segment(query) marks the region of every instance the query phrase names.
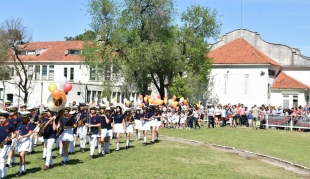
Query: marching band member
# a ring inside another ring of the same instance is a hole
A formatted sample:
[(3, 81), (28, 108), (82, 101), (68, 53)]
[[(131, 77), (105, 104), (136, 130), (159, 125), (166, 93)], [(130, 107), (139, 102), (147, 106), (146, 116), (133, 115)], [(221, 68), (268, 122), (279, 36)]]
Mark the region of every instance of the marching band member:
[(146, 107), (143, 108), (144, 111), (141, 116), (142, 124), (141, 130), (143, 131), (144, 141), (143, 145), (144, 147), (147, 143), (147, 131), (150, 130), (149, 121), (152, 116), (148, 111), (148, 108)]
[(80, 102), (79, 105), (79, 112), (78, 116), (80, 116), (78, 120), (78, 124), (79, 122), (77, 129), (77, 133), (80, 140), (80, 151), (84, 153), (85, 151), (87, 131), (85, 125), (85, 121), (88, 115), (88, 111), (85, 108), (86, 104), (82, 102)]
[(4, 111), (5, 109), (7, 111), (11, 105), (11, 101), (7, 101), (9, 100), (5, 101)]
[(154, 132), (155, 142), (158, 142), (159, 133), (159, 129), (161, 125), (162, 112), (159, 110), (159, 105), (156, 105), (155, 108), (154, 114), (154, 118), (157, 120), (154, 127)]
[[(109, 120), (105, 114), (105, 110), (106, 106), (104, 105), (100, 105), (100, 108), (99, 115), (101, 118), (101, 131), (98, 132), (101, 134), (99, 134), (97, 139), (98, 143), (98, 155), (102, 155), (106, 153), (104, 151), (105, 147), (104, 149), (105, 140), (104, 142), (106, 135), (107, 137), (107, 124), (109, 121)], [(102, 149), (102, 153), (101, 150), (101, 148)], [(102, 148), (103, 147), (103, 150)]]
[[(59, 155), (60, 157), (63, 156), (63, 141), (62, 143), (60, 136), (57, 140), (59, 149)], [(70, 107), (69, 106), (65, 106), (64, 118), (66, 118), (67, 120), (71, 117), (69, 115)]]
[[(73, 141), (71, 141), (70, 145), (69, 154), (71, 154), (75, 153), (75, 146), (77, 138), (77, 127), (76, 125), (73, 129), (73, 137), (74, 137)], [(72, 108), (72, 112), (73, 110), (76, 114), (77, 112), (78, 107), (77, 106), (73, 106)], [(75, 123), (77, 122), (77, 117), (79, 116), (76, 116)]]
[(141, 119), (140, 121), (141, 115), (141, 110), (140, 108), (136, 108), (136, 111), (134, 115), (135, 123), (136, 136), (136, 140), (140, 140), (140, 130), (142, 126)]
[[(33, 127), (37, 126), (39, 122), (38, 123), (39, 119), (38, 117), (35, 113), (34, 107), (27, 107), (27, 110), (30, 111), (30, 122), (34, 125), (32, 125)], [(34, 145), (33, 140), (34, 133), (32, 133), (32, 135), (30, 137), (30, 143), (29, 147), (28, 152), (31, 154), (35, 153), (35, 149)]]
[[(8, 121), (8, 122), (16, 128), (17, 126), (21, 121), (19, 117), (17, 115), (17, 107), (13, 106), (7, 108), (7, 112), (8, 110), (10, 114)], [(15, 154), (14, 149), (13, 151), (14, 146), (11, 146), (11, 147), (8, 154), (6, 167), (12, 167), (16, 166)], [(15, 138), (11, 140), (13, 145), (17, 143), (14, 141), (18, 139)], [(11, 161), (12, 159), (12, 163), (11, 165)]]
[(155, 117), (155, 108), (152, 104), (150, 107), (149, 116), (150, 119), (151, 117), (150, 125), (151, 135), (152, 139), (151, 142), (152, 144), (156, 141), (154, 141), (155, 135), (155, 128), (157, 124), (157, 119)]
[(85, 126), (87, 127), (89, 140), (90, 146), (90, 154), (89, 159), (93, 159), (93, 157), (96, 145), (96, 140), (98, 136), (99, 130), (98, 130), (100, 126), (101, 129), (101, 119), (96, 113), (96, 107), (94, 106), (90, 106), (90, 116), (89, 120), (86, 121)]
[[(56, 134), (58, 121), (54, 120), (56, 119), (56, 116), (54, 116), (54, 112), (52, 111), (47, 111), (47, 116), (43, 118), (42, 122), (45, 123), (49, 122), (51, 119), (51, 121), (48, 125), (44, 130), (42, 135), (44, 140), (43, 146), (46, 152), (45, 165), (43, 169), (43, 170), (47, 170), (51, 167), (53, 166), (52, 153), (52, 148), (56, 138)], [(43, 151), (44, 153), (44, 150)]]
[(74, 111), (70, 112), (70, 116), (69, 113), (69, 109), (67, 108), (65, 108), (64, 116), (63, 117), (59, 122), (57, 128), (59, 131), (59, 128), (65, 129), (64, 130), (60, 136), (61, 137), (59, 137), (62, 144), (63, 154), (63, 159), (61, 163), (62, 164), (64, 165), (69, 162), (68, 153), (68, 147), (71, 141), (73, 141), (73, 129), (76, 125), (76, 124), (73, 118), (70, 117), (71, 114), (72, 116), (75, 112)]
[(126, 128), (125, 120), (124, 119), (124, 115), (122, 114), (122, 110), (120, 105), (119, 104), (116, 108), (116, 113), (114, 114), (113, 125), (114, 132), (116, 135), (116, 149), (114, 150), (119, 151), (120, 149), (120, 144), (119, 146), (120, 137), (120, 133), (124, 133)]
[(126, 145), (125, 149), (128, 149), (130, 146), (130, 133), (133, 133), (133, 126), (135, 122), (135, 121), (131, 113), (131, 109), (129, 108), (127, 108), (125, 112), (126, 129)]
[(107, 125), (107, 132), (105, 137), (104, 138), (104, 153), (106, 154), (110, 153), (110, 140), (113, 135), (112, 125), (112, 121), (111, 116), (112, 116), (111, 112), (111, 108), (109, 107), (108, 106), (105, 110), (105, 113)]
[(17, 150), (20, 154), (20, 158), (19, 171), (16, 176), (17, 177), (21, 177), (21, 176), (26, 174), (26, 161), (25, 156), (30, 144), (30, 136), (31, 136), (33, 132), (33, 127), (31, 122), (30, 124), (30, 120), (29, 118), (30, 112), (26, 111), (22, 112), (21, 113), (22, 122), (17, 125), (16, 132), (18, 133), (17, 140), (18, 140), (17, 145)]
[(15, 131), (15, 127), (9, 123), (8, 122), (9, 113), (7, 111), (1, 110), (0, 111), (0, 140), (1, 144), (0, 151), (0, 178), (5, 178), (6, 176), (6, 168), (4, 164), (7, 154), (11, 147), (11, 140), (16, 137)]

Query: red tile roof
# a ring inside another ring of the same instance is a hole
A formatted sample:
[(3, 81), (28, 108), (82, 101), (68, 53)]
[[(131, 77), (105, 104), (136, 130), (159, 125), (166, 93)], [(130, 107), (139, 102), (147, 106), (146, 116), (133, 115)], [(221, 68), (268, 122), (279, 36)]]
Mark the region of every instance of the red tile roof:
[(211, 51), (208, 55), (210, 57), (214, 59), (213, 64), (270, 64), (278, 66), (282, 66), (280, 64), (273, 60), (269, 57), (256, 48), (251, 44), (249, 42), (242, 38), (238, 38), (226, 44)]
[(310, 89), (310, 87), (295, 79), (289, 76), (285, 73), (284, 72), (280, 72), (273, 83), (272, 88), (277, 89)]
[(26, 51), (33, 50), (47, 49), (38, 55), (19, 55), (22, 60), (31, 61), (80, 61), (82, 60), (80, 56), (78, 55), (70, 55), (72, 54), (65, 55), (65, 51), (70, 50), (78, 50), (82, 49), (83, 45), (83, 41), (56, 41), (52, 42), (32, 42), (23, 46), (19, 47), (21, 51), (28, 50)]

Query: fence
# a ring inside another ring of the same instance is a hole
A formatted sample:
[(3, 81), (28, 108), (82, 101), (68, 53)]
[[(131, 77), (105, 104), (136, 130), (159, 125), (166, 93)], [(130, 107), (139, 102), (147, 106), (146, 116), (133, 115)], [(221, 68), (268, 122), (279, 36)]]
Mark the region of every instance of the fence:
[(265, 123), (261, 123), (261, 125), (266, 126), (266, 128), (273, 127), (281, 127), (288, 128), (291, 130), (295, 129), (293, 128), (304, 129), (310, 129), (310, 117), (303, 115), (305, 116), (295, 116), (297, 117), (292, 116), (272, 115), (265, 115)]

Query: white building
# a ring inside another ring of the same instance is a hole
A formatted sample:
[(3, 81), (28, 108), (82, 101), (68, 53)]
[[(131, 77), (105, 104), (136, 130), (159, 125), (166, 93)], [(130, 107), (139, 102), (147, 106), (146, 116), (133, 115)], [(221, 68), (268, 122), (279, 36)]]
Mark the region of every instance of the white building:
[[(72, 90), (68, 93), (67, 98), (68, 103), (72, 103), (73, 101), (80, 102), (86, 102), (95, 101), (96, 97), (100, 102), (102, 99), (102, 92), (104, 89), (100, 80), (96, 78), (93, 70), (84, 65), (80, 56), (79, 55), (83, 45), (83, 41), (60, 41), (58, 42), (33, 42), (28, 44), (20, 49), (19, 55), (26, 65), (28, 76), (33, 76), (31, 88), (28, 103), (28, 105), (33, 106), (41, 104), (46, 104), (47, 100), (51, 93), (48, 89), (48, 85), (51, 83), (56, 83), (59, 90), (58, 79), (63, 76), (66, 76), (69, 82), (71, 82), (73, 86)], [(16, 72), (12, 71), (13, 79), (0, 84), (0, 101), (10, 100), (15, 105), (22, 103), (24, 94), (19, 89), (16, 84), (10, 84), (12, 83), (16, 83)], [(116, 98), (118, 102), (122, 101), (124, 95), (118, 86), (114, 86), (112, 94), (107, 98)], [(137, 97), (138, 94), (132, 93), (132, 97)], [(111, 78), (114, 76), (111, 73)]]
[(291, 107), (294, 104), (304, 106), (309, 102), (310, 78), (310, 57), (302, 56), (298, 49), (292, 48), (285, 45), (269, 43), (261, 39), (259, 34), (245, 29), (240, 29), (228, 33), (221, 38), (219, 42), (213, 44), (211, 51), (208, 56), (213, 58), (213, 68), (211, 74), (211, 79), (210, 84), (211, 92), (208, 96), (208, 101), (215, 103), (220, 103), (225, 104), (230, 103), (234, 104), (241, 103), (251, 107), (255, 104), (259, 105), (263, 104), (275, 106)]

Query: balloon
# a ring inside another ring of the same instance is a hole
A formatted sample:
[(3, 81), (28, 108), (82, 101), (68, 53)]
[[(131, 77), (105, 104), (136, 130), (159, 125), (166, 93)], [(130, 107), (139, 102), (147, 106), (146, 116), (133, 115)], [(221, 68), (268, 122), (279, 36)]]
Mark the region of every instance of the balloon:
[(54, 99), (58, 99), (61, 98), (64, 92), (60, 90), (56, 89), (52, 92), (52, 95)]
[(55, 83), (51, 83), (48, 85), (48, 89), (51, 93), (52, 92), (57, 89), (57, 85)]
[(67, 82), (67, 78), (65, 76), (61, 76), (58, 80), (59, 85), (62, 86)]
[(143, 98), (143, 96), (141, 95), (139, 95), (139, 99), (142, 100)]
[(72, 84), (69, 82), (65, 82), (67, 83), (64, 83), (63, 87), (63, 91), (66, 93), (72, 90)]
[(116, 103), (117, 101), (116, 97), (115, 99), (114, 97), (113, 102)]
[(151, 105), (153, 101), (153, 99), (150, 99), (148, 101)]
[(163, 98), (168, 100), (168, 97), (166, 96)]
[(163, 100), (164, 104), (167, 104), (168, 100), (166, 99)]
[(133, 97), (131, 95), (130, 97), (130, 101), (133, 101)]
[(144, 101), (147, 102), (148, 98), (146, 97), (144, 97)]
[(126, 103), (127, 107), (128, 106), (130, 105), (130, 101), (127, 100)]
[(157, 98), (160, 99), (161, 99), (161, 97), (158, 93)]
[(172, 103), (172, 99), (170, 99), (168, 101), (170, 105)]
[(181, 106), (182, 104), (182, 102), (180, 100), (178, 104)]
[(163, 100), (160, 100), (160, 101), (161, 106), (164, 102)]
[(183, 102), (184, 100), (184, 98), (182, 96), (180, 99), (180, 102)]
[(186, 106), (188, 104), (187, 100), (184, 100), (183, 102)]
[(151, 99), (151, 98), (150, 94), (149, 97), (147, 94), (147, 98), (150, 99)]
[(175, 94), (172, 99), (174, 99), (175, 101), (176, 97)]

